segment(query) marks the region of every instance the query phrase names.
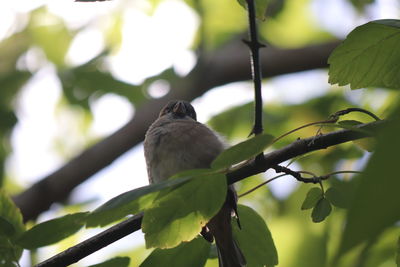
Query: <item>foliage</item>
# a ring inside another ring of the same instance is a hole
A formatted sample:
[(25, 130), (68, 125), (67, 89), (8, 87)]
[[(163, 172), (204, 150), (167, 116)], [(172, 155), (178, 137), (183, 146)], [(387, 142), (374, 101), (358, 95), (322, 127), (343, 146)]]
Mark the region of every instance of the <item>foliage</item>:
[(220, 169), (227, 168), (233, 165), (253, 157), (262, 152), (272, 143), (273, 139), (272, 135), (265, 134), (261, 134), (251, 139), (247, 140), (229, 148), (224, 151), (212, 162), (211, 167), (214, 169)]
[(22, 253), (22, 249), (19, 245), (15, 244), (16, 238), (26, 229), (22, 221), (22, 216), (20, 212), (13, 202), (4, 191), (5, 190), (0, 190), (0, 256), (0, 265), (8, 266), (13, 265), (13, 263), (17, 262)]
[(400, 80), (400, 75), (399, 71), (400, 67), (400, 53), (396, 48), (400, 41), (400, 22), (397, 20), (388, 20), (381, 20), (373, 21), (358, 27), (350, 33), (342, 45), (337, 48), (331, 55), (329, 59), (330, 69), (329, 75), (330, 75), (329, 81), (332, 85), (337, 83), (340, 85), (350, 84), (352, 89), (356, 89), (366, 87), (382, 87), (395, 89), (399, 89)]
[[(374, 238), (388, 227), (391, 226), (400, 219), (400, 210), (397, 204), (400, 201), (399, 196), (396, 192), (400, 185), (400, 181), (397, 178), (396, 158), (395, 156), (399, 148), (399, 142), (390, 142), (395, 139), (400, 129), (400, 109), (392, 114), (393, 123), (382, 132), (378, 139), (377, 149), (371, 158), (360, 178), (360, 182), (354, 196), (353, 202), (348, 214), (348, 221), (344, 230), (343, 237), (339, 252), (344, 253), (363, 241)], [(364, 227), (359, 227), (361, 223)], [(371, 213), (374, 214), (371, 219)]]
[[(36, 225), (19, 236), (16, 242), (20, 246), (27, 249), (33, 249), (52, 244), (62, 240), (67, 237), (75, 233), (81, 229), (84, 225), (85, 220), (87, 213), (83, 212), (81, 213), (69, 214), (62, 217), (47, 221)], [(44, 235), (48, 238), (43, 238)]]
[(149, 209), (146, 209), (142, 224), (142, 230), (145, 234), (146, 244), (147, 247), (169, 248), (175, 247), (183, 241), (189, 241), (196, 237), (203, 227), (218, 211), (221, 208), (226, 196), (227, 189), (225, 176), (222, 174), (209, 174), (195, 177), (192, 181), (181, 186), (172, 192), (171, 191), (164, 194), (160, 194)]
[[(264, 106), (263, 121), (267, 133), (245, 140), (252, 126), (253, 103), (244, 103), (231, 107), (212, 117), (208, 124), (232, 142), (240, 142), (226, 150), (213, 162), (211, 169), (185, 171), (164, 182), (134, 189), (113, 198), (91, 212), (83, 205), (81, 211), (35, 224), (26, 231), (20, 212), (5, 191), (9, 188), (0, 189), (0, 266), (10, 266), (19, 260), (24, 248), (33, 252), (36, 248), (57, 244), (62, 240), (75, 234), (84, 227), (102, 227), (123, 219), (132, 214), (144, 212), (142, 227), (145, 236), (146, 248), (155, 248), (151, 253), (143, 247), (135, 252), (142, 258), (149, 254), (140, 266), (209, 266), (215, 263), (213, 246), (197, 235), (201, 229), (216, 213), (224, 203), (227, 185), (225, 174), (260, 153), (280, 148), (298, 139), (331, 131), (327, 125), (305, 128), (274, 143), (272, 135), (279, 136), (307, 123), (325, 120), (337, 111), (353, 106), (375, 111), (379, 116), (388, 120), (388, 126), (375, 136), (376, 144), (358, 146), (353, 143), (343, 144), (294, 158), (287, 166), (294, 170), (305, 170), (317, 176), (345, 169), (362, 170), (361, 175), (336, 174), (321, 182), (318, 187), (307, 184), (298, 185), (281, 196), (276, 190), (275, 180), (269, 183), (271, 191), (265, 187), (240, 199), (239, 211), (241, 230), (233, 220), (234, 234), (248, 261), (248, 266), (276, 266), (291, 267), (349, 266), (370, 267), (400, 265), (400, 247), (398, 229), (400, 196), (397, 191), (400, 187), (397, 170), (400, 126), (400, 107), (398, 92), (400, 85), (399, 19), (384, 19), (369, 22), (355, 28), (329, 58), (329, 82), (340, 86), (349, 85), (351, 89), (365, 88), (356, 101), (345, 93), (334, 87), (317, 96), (295, 104), (270, 101)], [(68, 63), (67, 54), (75, 37), (89, 25), (72, 29), (68, 23), (44, 7), (37, 8), (26, 15), (27, 24), (0, 41), (0, 185), (15, 186), (12, 176), (3, 169), (12, 149), (10, 135), (18, 122), (18, 101), (27, 83), (31, 82), (41, 70), (50, 65), (55, 69), (55, 78), (62, 88), (62, 98), (68, 102), (68, 108), (82, 108), (88, 114), (92, 112), (91, 104), (101, 96), (111, 93), (127, 99), (135, 108), (146, 105), (151, 97), (148, 89), (157, 81), (166, 80), (171, 86), (171, 92), (177, 87), (192, 92), (188, 85), (212, 78), (194, 75), (210, 55), (232, 41), (241, 38), (246, 26), (245, 0), (197, 1), (186, 0), (186, 4), (192, 8), (201, 22), (191, 49), (197, 53), (198, 65), (183, 79), (172, 66), (159, 73), (145, 78), (140, 84), (133, 84), (118, 77), (108, 64), (124, 39), (120, 35), (124, 19), (119, 13), (110, 19), (114, 22), (103, 33), (106, 45), (99, 53), (85, 63), (75, 65)], [(256, 0), (256, 9), (261, 35), (266, 41), (286, 47), (304, 45), (332, 38), (332, 34), (313, 21), (309, 13), (309, 1), (285, 0)], [(364, 114), (352, 114), (337, 123), (336, 127), (351, 129), (372, 120)], [(237, 192), (243, 193), (272, 175), (268, 172), (236, 183)], [(93, 266), (128, 266), (133, 264), (128, 257), (115, 257)], [(374, 0), (349, 0), (361, 12)], [(29, 66), (28, 57), (38, 52), (36, 66)], [(150, 0), (152, 13), (164, 1)], [(46, 91), (53, 88), (43, 88), (43, 102), (46, 98)], [(280, 177), (278, 181), (287, 181), (294, 178)], [(387, 96), (378, 102), (381, 93)]]
[(130, 260), (130, 258), (128, 257), (116, 257), (111, 259), (110, 259), (101, 263), (93, 265), (88, 266), (90, 267), (125, 267), (129, 266)]
[[(266, 12), (267, 8), (269, 4), (269, 1), (261, 0), (256, 0), (255, 3), (255, 9), (256, 17), (261, 20), (265, 20)], [(238, 3), (246, 9), (247, 9), (247, 5), (246, 0), (238, 0)]]
[(234, 230), (234, 236), (237, 240), (241, 248), (243, 248), (243, 252), (247, 260), (248, 266), (273, 266), (278, 265), (278, 256), (272, 236), (265, 221), (256, 211), (249, 207), (242, 205), (238, 205), (238, 214), (240, 215), (241, 229), (233, 220), (232, 223)]
[(400, 266), (400, 239), (399, 237), (397, 248), (396, 262), (397, 266)]
[(323, 193), (321, 189), (316, 187), (312, 188), (311, 188), (307, 194), (307, 195), (301, 207), (302, 210), (310, 209), (314, 207), (318, 202), (320, 200), (323, 198)]
[(332, 208), (330, 203), (326, 198), (322, 198), (320, 199), (319, 199), (312, 211), (312, 218), (313, 222), (317, 223), (323, 221), (331, 212)]
[(86, 222), (87, 227), (103, 226), (118, 220), (130, 214), (133, 214), (145, 209), (150, 206), (153, 201), (157, 198), (158, 192), (164, 189), (172, 190), (176, 187), (185, 183), (194, 176), (187, 176), (180, 179), (170, 180), (160, 183), (151, 185), (126, 192), (110, 200), (90, 213), (86, 219), (87, 223)]
[(183, 242), (179, 245), (173, 248), (169, 249), (161, 249), (157, 248), (146, 258), (140, 266), (143, 267), (150, 266), (160, 266), (164, 265), (180, 267), (189, 266), (199, 267), (204, 266), (209, 254), (210, 248), (210, 244), (201, 237), (198, 237), (188, 242)]

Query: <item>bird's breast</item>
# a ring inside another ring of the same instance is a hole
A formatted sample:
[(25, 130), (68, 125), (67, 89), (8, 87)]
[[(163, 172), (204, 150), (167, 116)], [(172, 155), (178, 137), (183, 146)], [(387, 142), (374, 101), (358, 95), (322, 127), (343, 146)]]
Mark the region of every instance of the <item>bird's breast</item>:
[(150, 182), (159, 182), (164, 180), (179, 172), (186, 170), (200, 168), (208, 168), (217, 155), (223, 150), (223, 144), (220, 140), (217, 135), (204, 125), (193, 121), (182, 121), (156, 127), (151, 127), (146, 135), (145, 146), (145, 152), (146, 160)]

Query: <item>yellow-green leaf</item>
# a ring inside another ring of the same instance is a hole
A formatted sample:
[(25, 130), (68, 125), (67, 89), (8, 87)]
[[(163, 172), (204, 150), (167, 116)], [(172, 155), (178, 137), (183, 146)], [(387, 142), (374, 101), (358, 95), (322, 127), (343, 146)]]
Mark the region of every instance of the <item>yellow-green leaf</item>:
[(196, 177), (188, 182), (165, 194), (161, 194), (155, 201), (152, 207), (145, 211), (141, 229), (145, 233), (146, 247), (171, 248), (177, 246), (183, 241), (189, 241), (198, 235), (202, 228), (218, 211), (221, 207), (225, 199), (227, 188), (225, 175), (209, 173), (211, 174), (204, 174), (204, 177)]
[(396, 259), (396, 261), (397, 267), (400, 267), (400, 236), (397, 243)]
[(229, 167), (232, 165), (251, 158), (257, 155), (265, 150), (272, 142), (274, 138), (268, 134), (262, 134), (254, 137), (231, 147), (222, 152), (212, 163), (211, 166), (214, 169), (220, 169)]
[(204, 266), (209, 254), (210, 248), (210, 243), (206, 241), (202, 237), (198, 237), (189, 242), (183, 242), (178, 246), (174, 248), (168, 249), (155, 249), (145, 260), (140, 266), (141, 267), (166, 266), (181, 267), (200, 267)]
[[(255, 0), (254, 2), (255, 6), (256, 18), (260, 20), (265, 20), (266, 11), (270, 0)], [(237, 0), (239, 4), (247, 10), (247, 1), (245, 0)]]
[(18, 244), (23, 247), (28, 249), (32, 249), (41, 247), (53, 244), (77, 232), (84, 226), (85, 222), (85, 218), (88, 213), (86, 212), (80, 212), (82, 213), (69, 214), (62, 217), (50, 220), (36, 225), (21, 235), (16, 242)]
[(4, 191), (0, 189), (0, 216), (1, 220), (0, 226), (2, 229), (0, 232), (0, 259), (7, 263), (7, 264), (17, 260), (21, 257), (22, 253), (22, 248), (15, 244), (15, 240), (20, 234), (24, 232), (25, 228), (23, 223), (22, 216), (19, 210), (14, 203), (10, 198)]
[(145, 210), (153, 201), (156, 197), (158, 192), (164, 189), (176, 187), (185, 183), (194, 176), (187, 175), (178, 179), (167, 180), (163, 182), (134, 189), (121, 194), (113, 198), (90, 213), (87, 218), (87, 222), (86, 226), (89, 227), (104, 226), (121, 219), (130, 214), (134, 214)]

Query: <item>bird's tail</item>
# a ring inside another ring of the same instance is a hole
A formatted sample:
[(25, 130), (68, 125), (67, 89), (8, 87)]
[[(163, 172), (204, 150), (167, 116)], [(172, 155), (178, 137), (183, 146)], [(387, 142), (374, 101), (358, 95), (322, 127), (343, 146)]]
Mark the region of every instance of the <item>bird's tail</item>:
[(235, 240), (233, 238), (229, 245), (225, 244), (224, 245), (218, 244), (218, 240), (217, 242), (218, 258), (220, 267), (241, 267), (246, 266), (246, 262), (245, 258), (237, 244)]
[(215, 239), (218, 252), (219, 264), (220, 267), (241, 267), (246, 266), (246, 261), (244, 256), (236, 242), (233, 237), (231, 221), (232, 205), (230, 205), (229, 201), (226, 201), (220, 211), (211, 219), (207, 225), (211, 233)]

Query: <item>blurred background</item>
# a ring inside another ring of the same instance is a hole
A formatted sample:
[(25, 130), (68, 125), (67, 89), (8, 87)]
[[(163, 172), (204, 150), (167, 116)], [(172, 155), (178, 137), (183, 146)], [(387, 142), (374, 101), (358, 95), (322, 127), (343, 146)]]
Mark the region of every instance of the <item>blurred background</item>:
[[(60, 168), (94, 145), (109, 139), (109, 145), (97, 155), (78, 158), (84, 168), (93, 165), (90, 171), (76, 169), (76, 173), (82, 173), (78, 181), (47, 209), (39, 209), (29, 219), (39, 222), (79, 210), (92, 210), (117, 194), (148, 184), (141, 141), (147, 128), (166, 101), (171, 98), (180, 98), (192, 101), (201, 122), (207, 123), (233, 144), (245, 139), (251, 130), (253, 114), (251, 102), (253, 98), (248, 48), (240, 41), (247, 36), (247, 12), (234, 0), (119, 0), (86, 3), (69, 0), (3, 1), (0, 14), (0, 184), (17, 199), (23, 211), (35, 210), (22, 194), (34, 184), (52, 175), (58, 179), (68, 179), (72, 177), (58, 177)], [(267, 46), (263, 51), (264, 83), (263, 87), (265, 131), (277, 136), (306, 123), (325, 119), (336, 111), (353, 105), (366, 108), (383, 117), (388, 112), (395, 93), (381, 89), (352, 90), (328, 84), (327, 59), (328, 55), (352, 29), (371, 20), (386, 18), (400, 18), (400, 1), (394, 0), (271, 0), (265, 20), (259, 22), (260, 37)], [(339, 209), (326, 224), (312, 224), (309, 214), (300, 210), (301, 202), (309, 186), (298, 184), (287, 176), (239, 200), (260, 212), (267, 221), (277, 246), (281, 266), (322, 266), (335, 244), (335, 240), (327, 244), (328, 232), (341, 229), (338, 223), (343, 215)], [(300, 159), (293, 164), (293, 169), (306, 169), (321, 175), (336, 170), (356, 170), (365, 164), (368, 153), (350, 143)], [(151, 251), (145, 250), (142, 233), (135, 233), (84, 259), (76, 266), (85, 266), (99, 262), (115, 255), (132, 255), (132, 266), (136, 266)], [(103, 229), (86, 229), (56, 245), (39, 249), (35, 255), (24, 254), (21, 266), (30, 266), (32, 261), (40, 261), (93, 235)], [(240, 194), (273, 175), (268, 173), (247, 179), (236, 185)], [(384, 242), (376, 253), (376, 266), (396, 266), (385, 260), (391, 252)], [(317, 128), (308, 128), (279, 142), (275, 147), (281, 147), (300, 137), (309, 137), (316, 133)], [(361, 115), (351, 118), (367, 122), (368, 118)], [(337, 177), (338, 183), (349, 177)], [(103, 162), (98, 159), (104, 156), (109, 158)]]

